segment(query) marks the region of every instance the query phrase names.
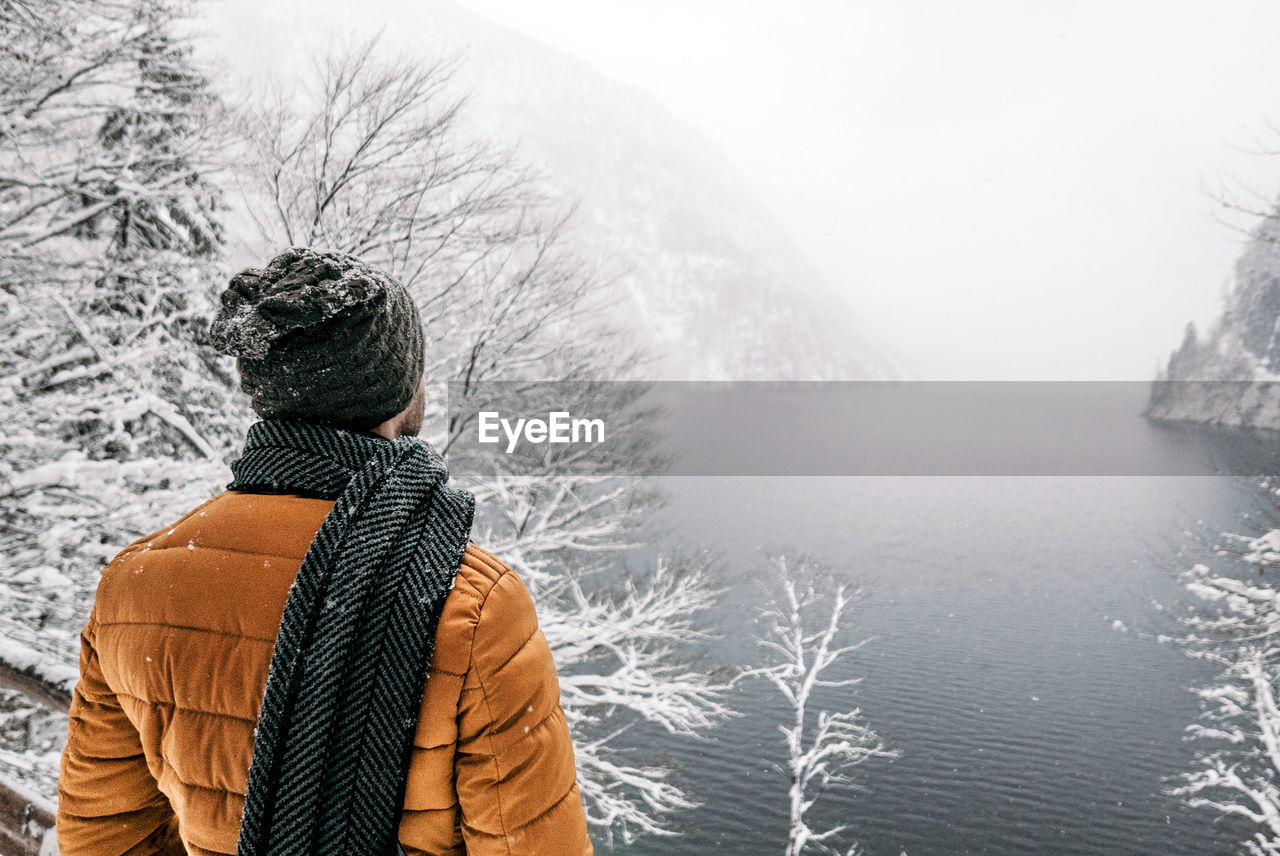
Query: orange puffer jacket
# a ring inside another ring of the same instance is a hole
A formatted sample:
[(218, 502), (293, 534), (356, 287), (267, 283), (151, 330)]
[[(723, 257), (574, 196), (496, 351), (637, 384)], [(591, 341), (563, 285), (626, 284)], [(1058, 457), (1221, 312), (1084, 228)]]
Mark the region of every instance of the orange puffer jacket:
[[(255, 728), (276, 634), (291, 583), (332, 500), (230, 491), (216, 496), (172, 525), (134, 543), (107, 565), (82, 639), (81, 678), (75, 691), (59, 786), (58, 840), (63, 856), (235, 854)], [(553, 660), (529, 594), (517, 575), (484, 550), (469, 544), (441, 615), (412, 751), (399, 840), (409, 854), (592, 854)]]

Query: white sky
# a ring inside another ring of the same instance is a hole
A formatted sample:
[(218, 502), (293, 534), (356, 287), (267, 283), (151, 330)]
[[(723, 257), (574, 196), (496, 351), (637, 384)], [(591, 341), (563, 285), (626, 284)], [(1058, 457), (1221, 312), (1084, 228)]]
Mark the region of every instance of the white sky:
[(646, 90), (713, 138), (818, 266), (845, 292), (869, 331), (914, 362), (913, 376), (927, 378), (1146, 379), (1179, 341), (1187, 319), (1211, 320), (1243, 238), (1221, 223), (1210, 189), (1231, 180), (1271, 197), (1280, 192), (1280, 157), (1254, 154), (1262, 145), (1280, 150), (1280, 131), (1269, 130), (1268, 118), (1280, 123), (1280, 63), (1273, 59), (1280, 30), (1280, 2), (1028, 2), (1018, 0), (875, 2), (712, 0), (462, 0), (465, 6), (586, 60), (610, 76)]

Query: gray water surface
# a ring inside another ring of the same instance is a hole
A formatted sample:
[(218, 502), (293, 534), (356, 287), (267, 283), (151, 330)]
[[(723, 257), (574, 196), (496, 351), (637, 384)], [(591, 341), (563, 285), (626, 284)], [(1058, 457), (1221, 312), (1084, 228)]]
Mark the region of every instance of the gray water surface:
[[(1187, 808), (1163, 792), (1192, 762), (1194, 747), (1182, 738), (1200, 709), (1187, 687), (1210, 680), (1214, 670), (1149, 637), (1172, 626), (1151, 604), (1184, 601), (1173, 571), (1200, 558), (1183, 532), (1203, 521), (1210, 529), (1242, 530), (1241, 513), (1263, 504), (1250, 479), (1241, 477), (1029, 477), (866, 477), (667, 478), (662, 481), (672, 500), (662, 514), (669, 545), (702, 545), (718, 551), (726, 596), (711, 617), (721, 636), (709, 652), (711, 661), (745, 666), (761, 655), (753, 646), (751, 616), (760, 599), (756, 581), (768, 568), (765, 551), (783, 549), (806, 553), (867, 588), (849, 627), (852, 639), (875, 636), (836, 676), (863, 676), (855, 688), (828, 691), (821, 701), (834, 711), (860, 706), (867, 721), (902, 757), (863, 765), (856, 774), (863, 791), (838, 790), (824, 794), (812, 816), (814, 827), (844, 822), (867, 854), (1139, 854), (1171, 856), (1236, 853), (1229, 831), (1216, 827), (1212, 813)], [(745, 685), (731, 700), (745, 714), (720, 727), (705, 744), (645, 731), (646, 758), (668, 758), (679, 766), (679, 780), (702, 807), (676, 818), (677, 838), (648, 837), (617, 850), (632, 854), (781, 854), (785, 842), (787, 781), (771, 766), (784, 758), (779, 725), (791, 716), (776, 691), (762, 681)]]

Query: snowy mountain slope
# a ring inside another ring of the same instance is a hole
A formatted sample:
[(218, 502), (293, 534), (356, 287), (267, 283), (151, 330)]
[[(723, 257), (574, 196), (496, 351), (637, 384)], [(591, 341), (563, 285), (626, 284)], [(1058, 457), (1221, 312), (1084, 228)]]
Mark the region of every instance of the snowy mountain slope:
[(674, 379), (854, 379), (887, 377), (892, 369), (861, 337), (849, 310), (843, 306), (708, 139), (641, 92), (610, 81), (582, 62), (464, 13), (449, 3), (426, 3), (448, 41), (467, 45), (465, 72), (473, 77), (476, 111), (487, 124), (520, 138), (522, 153), (545, 166), (571, 195), (581, 198), (582, 235), (594, 248), (615, 258), (625, 272), (626, 314), (636, 318), (649, 343), (666, 358), (660, 365), (662, 376)]
[(243, 16), (259, 15), (270, 33), (276, 71), (305, 62), (308, 50), (327, 43), (335, 30), (353, 38), (377, 32), (377, 22), (396, 22), (380, 32), (386, 47), (431, 55), (462, 53), (459, 83), (475, 94), (466, 114), (484, 137), (519, 143), (521, 157), (547, 170), (558, 191), (581, 202), (575, 235), (592, 258), (607, 257), (606, 273), (618, 276), (623, 298), (616, 315), (661, 357), (651, 376), (661, 379), (872, 379), (896, 376), (891, 364), (860, 330), (850, 308), (800, 252), (708, 138), (638, 90), (610, 80), (588, 64), (442, 0), (389, 0), (352, 10), (334, 10), (339, 19), (320, 22), (300, 4), (288, 2), (257, 11), (248, 3), (236, 7), (236, 26), (249, 30)]

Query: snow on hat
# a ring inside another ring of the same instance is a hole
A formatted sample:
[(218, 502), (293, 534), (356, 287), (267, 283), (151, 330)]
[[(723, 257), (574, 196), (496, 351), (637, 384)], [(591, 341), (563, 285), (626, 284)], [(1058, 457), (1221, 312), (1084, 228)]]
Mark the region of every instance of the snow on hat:
[(417, 390), (424, 370), (424, 339), (420, 319), (411, 295), (398, 281), (346, 254), (293, 247), (272, 259), (265, 269), (246, 268), (234, 276), (220, 298), (222, 304), (209, 329), (209, 338), (216, 351), (237, 357), (242, 389), (250, 396), (254, 410), (264, 418), (292, 418), (360, 430), (373, 428), (405, 409)]

